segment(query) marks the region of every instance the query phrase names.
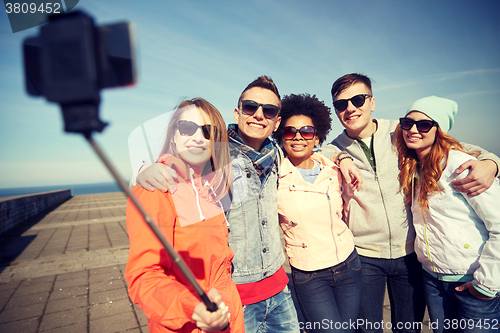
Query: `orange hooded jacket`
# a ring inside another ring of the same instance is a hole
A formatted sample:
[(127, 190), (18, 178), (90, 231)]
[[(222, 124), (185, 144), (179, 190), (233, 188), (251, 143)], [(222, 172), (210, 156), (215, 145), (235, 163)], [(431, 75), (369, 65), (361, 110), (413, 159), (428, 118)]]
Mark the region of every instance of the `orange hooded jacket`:
[[(228, 232), (223, 211), (209, 194), (204, 177), (193, 178), (188, 166), (181, 160), (171, 155), (164, 155), (160, 161), (174, 169), (184, 181), (166, 194), (157, 190), (150, 192), (136, 185), (132, 190), (146, 210), (159, 225), (166, 237), (184, 260), (193, 273), (200, 286), (206, 291), (215, 288), (219, 291), (231, 315), (229, 319), (230, 327), (223, 332), (244, 332), (243, 314), (241, 301), (235, 285), (231, 278), (231, 261), (234, 255), (228, 244)], [(172, 332), (202, 332), (191, 317), (195, 307), (200, 301), (193, 289), (177, 268), (160, 242), (146, 224), (139, 212), (129, 200), (127, 207), (127, 231), (129, 235), (130, 248), (125, 277), (129, 285), (128, 291), (133, 302), (137, 304), (148, 318), (149, 333)]]

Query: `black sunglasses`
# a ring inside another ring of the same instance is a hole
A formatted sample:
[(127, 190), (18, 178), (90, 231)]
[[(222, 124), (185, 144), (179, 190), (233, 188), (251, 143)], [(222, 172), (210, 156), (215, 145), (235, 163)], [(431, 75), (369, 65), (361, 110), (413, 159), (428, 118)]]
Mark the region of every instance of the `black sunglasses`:
[(348, 107), (348, 103), (350, 100), (352, 104), (356, 107), (360, 107), (364, 105), (365, 103), (366, 98), (371, 97), (372, 97), (372, 95), (366, 94), (359, 94), (354, 96), (349, 99), (343, 99), (337, 100), (333, 103), (336, 110), (340, 112), (344, 111)]
[(416, 121), (410, 118), (401, 118), (399, 119), (399, 123), (402, 129), (405, 130), (411, 130), (411, 129), (415, 124), (418, 131), (424, 133), (428, 133), (432, 128), (433, 127), (439, 124), (435, 121), (431, 120), (422, 120)]
[(259, 108), (260, 107), (262, 107), (262, 111), (264, 116), (268, 119), (274, 119), (278, 114), (280, 110), (281, 109), (277, 106), (270, 104), (261, 104), (251, 100), (242, 100), (241, 103), (241, 109), (243, 114), (251, 116), (255, 114)]
[(304, 126), (299, 129), (297, 129), (291, 126), (287, 126), (283, 128), (283, 138), (286, 140), (291, 140), (295, 138), (297, 132), (299, 132), (303, 139), (308, 140), (309, 140), (313, 139), (316, 133), (316, 129), (312, 126)]
[(201, 126), (191, 121), (184, 120), (181, 120), (177, 121), (177, 128), (182, 136), (191, 136), (195, 134), (199, 127), (200, 129), (201, 127), (203, 135), (205, 139), (209, 140), (211, 136), (210, 131), (211, 133), (211, 125), (205, 125)]

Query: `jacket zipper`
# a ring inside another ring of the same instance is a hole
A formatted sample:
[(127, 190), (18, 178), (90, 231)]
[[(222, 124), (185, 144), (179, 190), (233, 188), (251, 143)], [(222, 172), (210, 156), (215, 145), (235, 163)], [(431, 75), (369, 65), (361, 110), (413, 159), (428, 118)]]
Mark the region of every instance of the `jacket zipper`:
[(291, 225), (282, 231), (285, 232), (290, 229), (298, 225), (297, 224), (297, 223), (293, 221), (290, 221), (290, 223)]
[[(367, 159), (365, 154), (363, 150), (357, 141), (356, 140), (354, 141), (358, 147), (361, 151), (364, 158), (366, 162), (365, 162), (370, 168), (375, 177), (375, 180), (377, 183), (384, 207), (384, 211), (386, 216), (389, 236), (389, 246), (390, 256), (392, 259), (392, 234), (386, 205), (383, 193), (381, 189), (379, 179), (377, 173), (372, 167), (368, 160)], [(373, 136), (372, 140), (374, 141), (375, 136)], [(375, 156), (372, 156), (374, 159), (375, 161)], [(373, 146), (374, 142), (372, 142)]]
[[(429, 244), (427, 236), (427, 223), (421, 206), (419, 204), (422, 218), (424, 222), (424, 237), (426, 245), (426, 249), (428, 257), (428, 259), (431, 264), (432, 269), (433, 273), (435, 271), (433, 263), (431, 259), (430, 251), (429, 248)], [(412, 206), (415, 201), (415, 190), (416, 192), (415, 183), (415, 179), (419, 180), (419, 177), (415, 174), (412, 178)]]
[(434, 266), (430, 256), (429, 243), (427, 237), (427, 223), (422, 209), (420, 209), (422, 217), (424, 221), (424, 235), (426, 244), (426, 248), (429, 262), (430, 262), (432, 267), (432, 271), (435, 272)]
[(299, 244), (295, 244), (287, 243), (286, 241), (286, 245), (295, 246), (293, 247), (298, 247), (307, 248), (307, 245), (305, 243)]
[(326, 192), (326, 194), (325, 192), (328, 201), (328, 205), (330, 214), (331, 228), (332, 236), (334, 243), (336, 247), (336, 260), (338, 263), (338, 254), (339, 248), (336, 242), (335, 238), (333, 225), (334, 221), (332, 213), (331, 203), (331, 199), (328, 193), (329, 191), (330, 185), (328, 185)]
[(348, 227), (346, 227), (343, 231), (337, 234), (337, 235), (342, 242), (342, 234), (346, 232), (348, 229)]

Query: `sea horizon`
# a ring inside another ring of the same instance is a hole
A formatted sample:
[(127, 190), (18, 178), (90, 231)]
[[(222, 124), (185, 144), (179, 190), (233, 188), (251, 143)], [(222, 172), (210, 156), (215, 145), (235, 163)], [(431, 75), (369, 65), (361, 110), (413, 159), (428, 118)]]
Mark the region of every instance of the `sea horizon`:
[(69, 189), (72, 196), (79, 195), (90, 194), (94, 194), (114, 192), (121, 192), (121, 190), (116, 182), (98, 182), (100, 183), (80, 184), (59, 185), (41, 186), (26, 187), (10, 188), (0, 188), (0, 198), (4, 198), (9, 197), (26, 195), (61, 190)]

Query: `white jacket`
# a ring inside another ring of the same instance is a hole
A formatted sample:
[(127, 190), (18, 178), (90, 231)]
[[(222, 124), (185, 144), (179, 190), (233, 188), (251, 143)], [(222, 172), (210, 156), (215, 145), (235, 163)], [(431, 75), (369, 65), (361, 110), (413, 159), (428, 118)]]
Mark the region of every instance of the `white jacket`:
[[(433, 272), (445, 274), (474, 274), (474, 286), (494, 295), (500, 292), (500, 185), (497, 177), (491, 188), (479, 195), (472, 197), (457, 191), (450, 185), (451, 181), (467, 177), (467, 171), (458, 176), (455, 171), (460, 165), (474, 157), (459, 151), (450, 150), (447, 164), (438, 183), (439, 188), (443, 190), (428, 197), (429, 209), (422, 212), (418, 201), (419, 187), (416, 186), (413, 196), (412, 204), (413, 222), (416, 233), (415, 248), (418, 258), (424, 267)], [(442, 163), (446, 165), (446, 157)]]

